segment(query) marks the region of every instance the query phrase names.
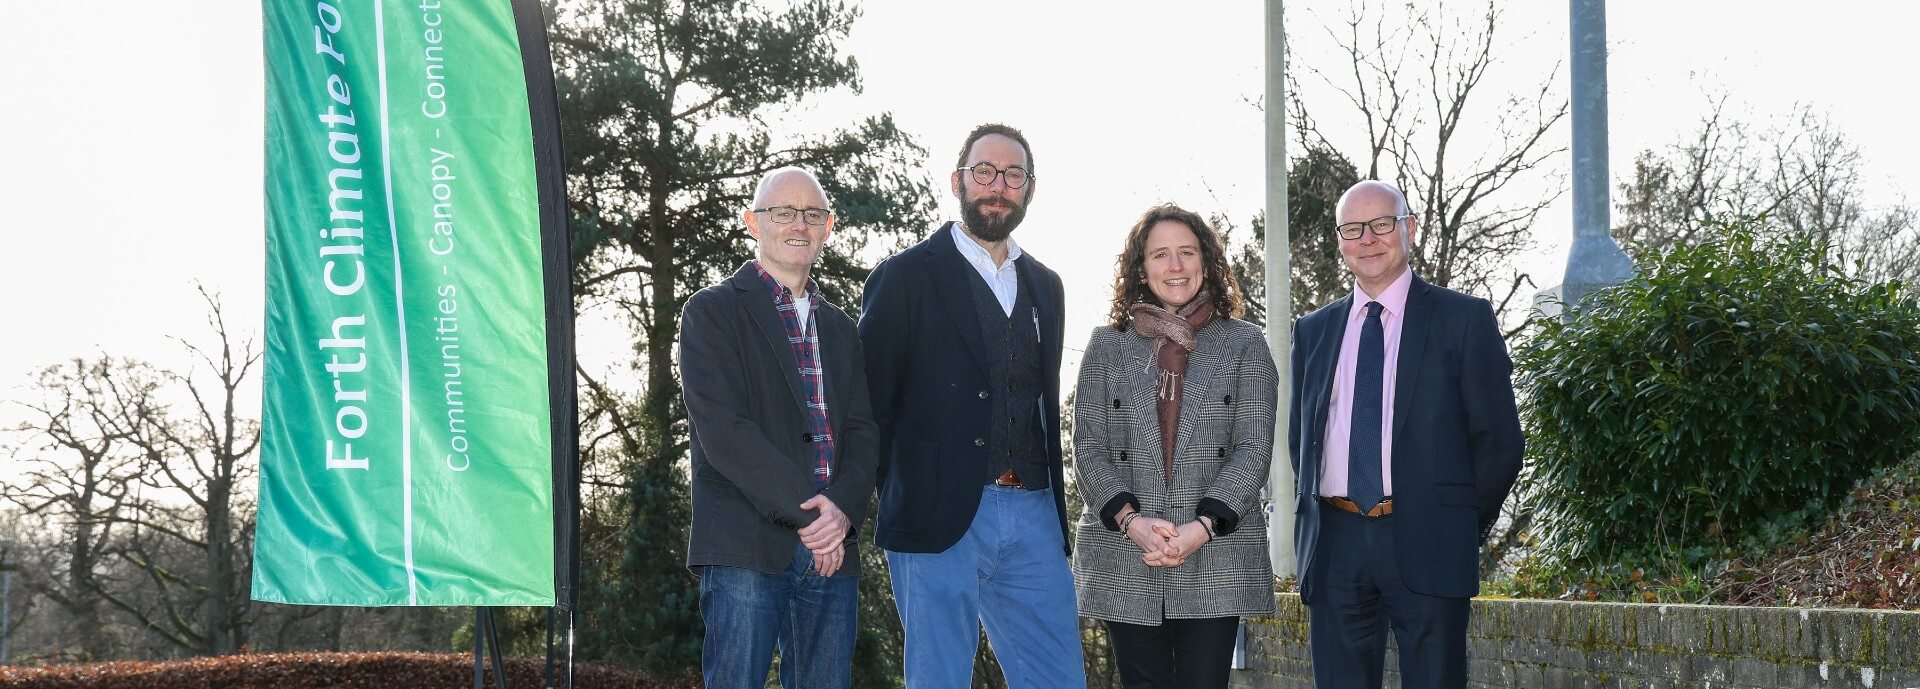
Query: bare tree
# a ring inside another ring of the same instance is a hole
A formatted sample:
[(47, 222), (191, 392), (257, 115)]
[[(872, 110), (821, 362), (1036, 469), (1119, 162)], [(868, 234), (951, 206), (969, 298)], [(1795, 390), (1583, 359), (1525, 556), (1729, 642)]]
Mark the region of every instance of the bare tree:
[(1920, 294), (1920, 210), (1902, 200), (1864, 217), (1843, 235), (1838, 247), (1847, 264), (1858, 276), (1871, 281), (1899, 280), (1914, 294)]
[(1771, 230), (1804, 234), (1834, 248), (1836, 260), (1858, 277), (1873, 281), (1898, 279), (1910, 284), (1920, 279), (1920, 211), (1902, 201), (1879, 207), (1868, 205), (1862, 171), (1866, 159), (1859, 146), (1835, 127), (1830, 118), (1805, 105), (1778, 124), (1762, 128), (1727, 115), (1727, 95), (1716, 96), (1695, 131), (1663, 149), (1643, 151), (1637, 156), (1632, 178), (1619, 184), (1621, 222), (1612, 232), (1631, 253), (1643, 254), (1694, 241), (1710, 219), (1752, 218), (1765, 223)]
[(1878, 209), (1868, 206), (1861, 169), (1866, 161), (1859, 146), (1837, 128), (1828, 117), (1803, 107), (1795, 119), (1798, 136), (1789, 140), (1798, 145), (1775, 149), (1770, 189), (1778, 207), (1769, 219), (1794, 233), (1812, 236), (1818, 242), (1833, 247), (1841, 265), (1858, 277), (1876, 282), (1897, 279), (1910, 283), (1920, 276), (1920, 227), (1915, 226), (1916, 210), (1902, 203)]
[(31, 523), (32, 517), (19, 512), (17, 505), (0, 504), (0, 578), (11, 578), (10, 585), (0, 587), (5, 597), (0, 609), (5, 611), (5, 618), (0, 621), (0, 650), (0, 664), (14, 663), (23, 658), (36, 658), (38, 649), (21, 642), (35, 640), (31, 631), (22, 635), (22, 628), (33, 618), (40, 596), (34, 592), (42, 587), (29, 586), (29, 580), (45, 574), (26, 566), (22, 553), (48, 550), (34, 541), (44, 539), (44, 534)]
[(132, 409), (143, 407), (160, 386), (161, 374), (142, 363), (104, 356), (93, 360), (77, 359), (41, 370), (30, 387), (36, 399), (20, 404), (30, 417), (12, 430), (24, 441), (12, 451), (20, 474), (3, 496), (27, 514), (41, 518), (62, 532), (44, 551), (26, 554), (38, 569), (59, 575), (27, 579), (28, 584), (70, 617), (83, 658), (99, 660), (113, 655), (100, 593), (109, 585), (106, 571), (116, 528), (130, 511), (142, 458), (119, 422)]
[(1619, 183), (1621, 223), (1612, 230), (1615, 237), (1628, 251), (1638, 254), (1677, 243), (1690, 243), (1706, 218), (1721, 215), (1760, 215), (1772, 212), (1778, 206), (1766, 188), (1768, 180), (1750, 143), (1753, 139), (1746, 123), (1727, 118), (1725, 94), (1715, 99), (1697, 132), (1659, 152), (1644, 150), (1636, 157), (1632, 181)]
[[(1530, 247), (1530, 236), (1539, 214), (1563, 194), (1562, 173), (1548, 164), (1567, 150), (1552, 133), (1568, 113), (1568, 101), (1556, 86), (1557, 63), (1526, 93), (1492, 93), (1485, 81), (1496, 65), (1502, 12), (1492, 0), (1470, 17), (1408, 3), (1392, 12), (1360, 0), (1335, 24), (1322, 25), (1339, 50), (1337, 60), (1303, 63), (1305, 70), (1341, 94), (1366, 137), (1364, 154), (1353, 158), (1364, 179), (1387, 179), (1401, 188), (1421, 222), (1412, 253), (1413, 269), (1429, 282), (1490, 298), (1503, 312), (1533, 280), (1513, 265), (1513, 258)], [(1299, 121), (1309, 137), (1326, 142), (1303, 104)]]
[(258, 423), (239, 412), (237, 398), (260, 356), (252, 341), (236, 344), (217, 300), (203, 290), (216, 347), (181, 342), (194, 361), (187, 374), (174, 373), (141, 362), (103, 357), (92, 361), (77, 360), (42, 371), (34, 386), (41, 400), (24, 404), (32, 417), (14, 430), (29, 442), (14, 453), (24, 466), (18, 490), (6, 490), (5, 497), (31, 515), (43, 515), (62, 532), (61, 551), (42, 559), (64, 577), (44, 580), (42, 593), (73, 619), (85, 657), (104, 660), (113, 650), (104, 605), (174, 649), (197, 654), (230, 654), (245, 643), (251, 608), (245, 584), (251, 550), (252, 502), (243, 489), (255, 470), (251, 460), (258, 438)]
[(245, 584), (250, 564), (253, 502), (242, 489), (255, 474), (254, 452), (259, 441), (259, 422), (240, 413), (237, 398), (261, 357), (252, 339), (236, 342), (217, 298), (201, 288), (214, 347), (179, 340), (192, 361), (188, 374), (161, 371), (160, 376), (181, 399), (172, 405), (149, 397), (138, 404), (119, 408), (113, 426), (140, 454), (139, 484), (150, 490), (122, 516), (133, 528), (116, 553), (148, 580), (155, 596), (135, 598), (114, 590), (102, 590), (105, 599), (133, 616), (143, 626), (185, 650), (205, 654), (230, 654), (246, 641), (252, 605)]

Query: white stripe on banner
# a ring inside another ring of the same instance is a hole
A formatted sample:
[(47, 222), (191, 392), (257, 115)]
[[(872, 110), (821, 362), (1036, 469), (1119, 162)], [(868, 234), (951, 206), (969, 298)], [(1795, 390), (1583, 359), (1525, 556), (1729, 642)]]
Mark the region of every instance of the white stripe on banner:
[(390, 140), (390, 115), (384, 30), (384, 0), (376, 0), (376, 53), (378, 65), (381, 115), (381, 147), (389, 233), (392, 240), (395, 276), (394, 299), (399, 340), (400, 364), (403, 495), (403, 548), (410, 606), (418, 606), (418, 591), (414, 560), (412, 526), (413, 515), (411, 469), (410, 395), (409, 354), (404, 312), (403, 273), (392, 183)]

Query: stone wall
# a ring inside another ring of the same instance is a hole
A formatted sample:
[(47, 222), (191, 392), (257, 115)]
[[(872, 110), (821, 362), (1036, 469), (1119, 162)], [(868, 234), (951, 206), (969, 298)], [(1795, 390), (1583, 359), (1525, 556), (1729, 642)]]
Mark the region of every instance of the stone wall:
[[(1759, 689), (1814, 687), (1920, 688), (1920, 612), (1598, 603), (1476, 598), (1469, 633), (1469, 686), (1474, 687), (1517, 687), (1529, 689), (1715, 687)], [(1247, 670), (1235, 671), (1231, 685), (1237, 689), (1291, 689), (1312, 687), (1307, 641), (1307, 614), (1295, 594), (1280, 594), (1276, 615), (1248, 621)], [(1386, 664), (1388, 687), (1399, 687), (1396, 658), (1390, 643)]]

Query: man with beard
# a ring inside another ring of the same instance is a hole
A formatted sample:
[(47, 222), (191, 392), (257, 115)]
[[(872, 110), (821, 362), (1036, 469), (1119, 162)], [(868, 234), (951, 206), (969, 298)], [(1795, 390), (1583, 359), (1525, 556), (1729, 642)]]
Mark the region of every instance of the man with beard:
[(700, 576), (700, 607), (705, 626), (702, 654), (703, 680), (708, 688), (761, 689), (777, 649), (783, 687), (849, 688), (856, 629), (859, 563), (855, 534), (869, 506), (877, 448), (856, 327), (849, 315), (824, 299), (810, 273), (833, 229), (835, 217), (816, 177), (801, 168), (786, 167), (766, 175), (742, 221), (757, 245), (757, 258), (744, 263), (733, 276), (690, 296), (683, 310), (679, 362), (691, 435), (692, 517), (687, 562)]
[(973, 130), (964, 143), (949, 183), (961, 206), (963, 222), (947, 222), (929, 238), (879, 264), (866, 282), (860, 326), (880, 443), (880, 508), (874, 538), (887, 553), (895, 600), (905, 634), (905, 678), (912, 689), (963, 689), (969, 686), (982, 623), (1011, 689), (1085, 687), (1073, 578), (1069, 569), (1058, 413), (1064, 296), (1061, 278), (1022, 250), (1009, 236), (1020, 223), (1037, 186), (1031, 149), (1018, 129), (989, 123)]

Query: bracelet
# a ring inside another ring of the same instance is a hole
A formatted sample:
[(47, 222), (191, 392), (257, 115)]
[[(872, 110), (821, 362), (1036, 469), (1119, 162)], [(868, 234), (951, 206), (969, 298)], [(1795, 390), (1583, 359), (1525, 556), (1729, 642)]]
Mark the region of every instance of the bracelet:
[(1214, 540), (1217, 536), (1217, 534), (1212, 523), (1212, 517), (1202, 517), (1195, 520), (1200, 523), (1208, 536), (1208, 541)]
[(1131, 521), (1139, 517), (1141, 513), (1136, 510), (1121, 518), (1119, 522), (1119, 529), (1122, 534), (1126, 535), (1130, 526)]

